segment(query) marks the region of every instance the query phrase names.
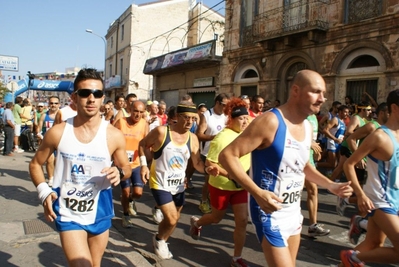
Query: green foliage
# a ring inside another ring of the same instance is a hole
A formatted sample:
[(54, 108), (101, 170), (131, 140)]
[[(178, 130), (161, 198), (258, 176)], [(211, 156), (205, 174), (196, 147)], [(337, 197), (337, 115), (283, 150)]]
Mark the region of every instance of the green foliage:
[(5, 95), (8, 91), (8, 90), (5, 84), (1, 81), (0, 82), (0, 102), (3, 102), (4, 100)]

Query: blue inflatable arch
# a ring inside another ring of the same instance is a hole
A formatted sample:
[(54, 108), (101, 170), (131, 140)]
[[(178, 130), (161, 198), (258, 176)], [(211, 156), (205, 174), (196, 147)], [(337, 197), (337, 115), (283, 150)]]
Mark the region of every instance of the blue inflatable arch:
[[(19, 95), (27, 91), (28, 89), (33, 90), (50, 91), (67, 92), (72, 95), (74, 89), (72, 81), (49, 80), (30, 80), (27, 78), (17, 82), (18, 86), (18, 89), (13, 93), (9, 92), (5, 94), (4, 102), (14, 102), (14, 98)], [(32, 85), (28, 86), (28, 84), (30, 81)]]

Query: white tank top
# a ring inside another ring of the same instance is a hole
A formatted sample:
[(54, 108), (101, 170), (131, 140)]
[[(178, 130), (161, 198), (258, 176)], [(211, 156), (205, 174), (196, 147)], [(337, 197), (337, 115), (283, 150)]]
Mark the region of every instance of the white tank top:
[(111, 157), (108, 149), (106, 132), (109, 124), (105, 121), (101, 120), (101, 124), (93, 140), (89, 144), (82, 143), (75, 138), (73, 123), (74, 118), (71, 118), (66, 121), (66, 125), (59, 144), (57, 148), (57, 155), (54, 174), (53, 190), (57, 192), (58, 198), (54, 204), (54, 208), (60, 221), (67, 222), (73, 221), (82, 225), (87, 225), (95, 223), (101, 220), (110, 218), (114, 215), (113, 210), (111, 186), (110, 182), (105, 178), (105, 174), (100, 173), (103, 168), (111, 166)]
[[(206, 120), (207, 125), (207, 129), (205, 132), (206, 135), (215, 135), (225, 128), (227, 121), (227, 116), (226, 116), (222, 113), (223, 114), (219, 115), (215, 113), (213, 108), (210, 108), (212, 109), (205, 111), (204, 116)], [(210, 142), (211, 141), (205, 141), (207, 142), (202, 142), (202, 146), (201, 153), (203, 156), (207, 156), (209, 150)]]

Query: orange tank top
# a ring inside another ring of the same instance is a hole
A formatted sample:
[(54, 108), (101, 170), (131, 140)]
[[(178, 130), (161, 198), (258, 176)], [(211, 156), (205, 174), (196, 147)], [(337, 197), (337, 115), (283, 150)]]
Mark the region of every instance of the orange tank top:
[(138, 149), (139, 142), (145, 137), (146, 133), (145, 131), (147, 123), (144, 119), (140, 119), (140, 121), (133, 125), (129, 125), (127, 121), (128, 118), (120, 118), (120, 129), (125, 136), (126, 144), (126, 148), (128, 159), (132, 169), (140, 166), (139, 160)]

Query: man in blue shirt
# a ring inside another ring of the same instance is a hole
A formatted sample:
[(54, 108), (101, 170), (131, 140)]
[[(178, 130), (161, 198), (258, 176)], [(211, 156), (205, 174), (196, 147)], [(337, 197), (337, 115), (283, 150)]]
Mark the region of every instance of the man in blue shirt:
[(13, 156), (12, 151), (13, 148), (14, 134), (15, 123), (14, 118), (12, 111), (14, 106), (12, 102), (7, 102), (6, 104), (6, 108), (3, 114), (4, 124), (4, 132), (5, 136), (4, 143), (3, 155), (8, 156)]

